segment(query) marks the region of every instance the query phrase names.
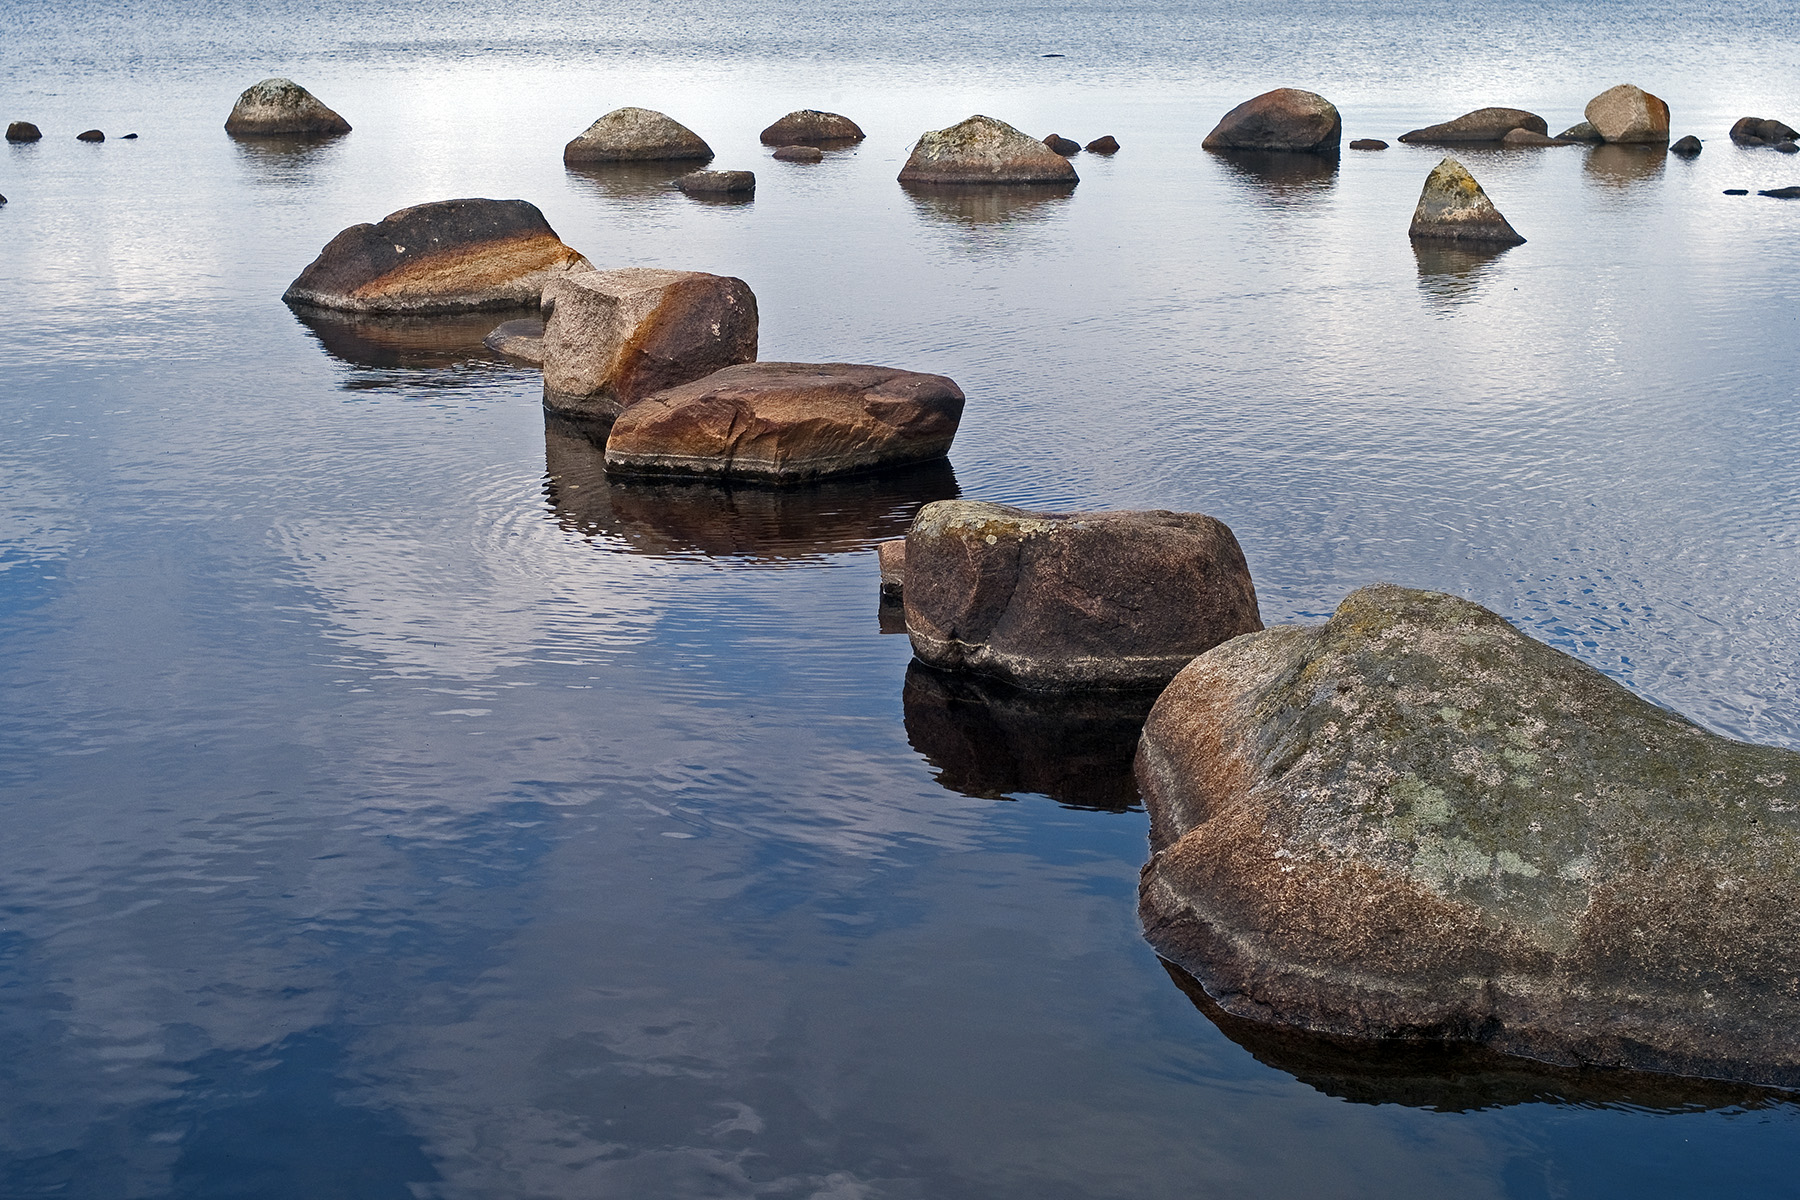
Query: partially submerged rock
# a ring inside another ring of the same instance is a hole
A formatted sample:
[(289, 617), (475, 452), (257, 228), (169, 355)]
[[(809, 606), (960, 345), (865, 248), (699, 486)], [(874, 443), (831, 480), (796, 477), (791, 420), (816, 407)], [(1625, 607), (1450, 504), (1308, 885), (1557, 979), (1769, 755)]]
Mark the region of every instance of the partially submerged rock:
[(845, 144), (863, 140), (866, 134), (854, 121), (841, 115), (809, 109), (791, 112), (764, 129), (760, 135), (761, 144), (773, 146), (836, 144)]
[(34, 123), (22, 121), (9, 122), (4, 138), (9, 142), (34, 142), (40, 140), (43, 136), (41, 130)]
[(1734, 143), (1751, 147), (1768, 146), (1800, 138), (1800, 133), (1779, 120), (1765, 118), (1745, 117), (1735, 122), (1731, 128), (1729, 135)]
[(684, 193), (692, 195), (748, 195), (754, 192), (756, 183), (753, 171), (730, 171), (702, 170), (689, 173), (676, 179), (675, 186)]
[(1447, 144), (1500, 142), (1513, 130), (1523, 129), (1541, 135), (1548, 135), (1548, 124), (1541, 116), (1522, 109), (1499, 107), (1489, 107), (1472, 111), (1452, 120), (1408, 132), (1398, 139), (1404, 143), (1424, 143)]
[(544, 322), (541, 317), (515, 319), (502, 323), (483, 337), (483, 344), (490, 349), (507, 357), (538, 367), (543, 365), (543, 348)]
[(1478, 183), (1459, 161), (1446, 157), (1429, 173), (1408, 232), (1411, 237), (1507, 245), (1521, 244), (1525, 241), (1497, 210)]
[(1669, 148), (1670, 153), (1682, 158), (1691, 158), (1700, 154), (1703, 148), (1701, 141), (1693, 135), (1686, 135), (1671, 144)]
[(1380, 585), (1351, 593), (1324, 627), (1283, 627), (1235, 640), (1195, 660), (1156, 701), (1139, 746), (1136, 775), (1151, 819), (1153, 856), (1141, 879), (1140, 910), (1151, 945), (1195, 977), (1224, 1009), (1242, 1017), (1348, 1037), (1461, 1040), (1549, 1062), (1637, 1068), (1791, 1086), (1800, 1081), (1800, 857), (1800, 754), (1726, 740), (1641, 699), (1578, 660), (1524, 636), (1490, 611), (1453, 596)]
[(225, 123), (227, 134), (242, 137), (267, 136), (330, 136), (349, 132), (352, 128), (344, 118), (321, 102), (305, 88), (286, 78), (270, 78), (248, 88), (239, 97)]
[[(1759, 195), (1771, 198), (1784, 199), (1800, 199), (1800, 186), (1788, 186), (1781, 188), (1757, 191)], [(1726, 194), (1734, 194), (1729, 190)]]
[(353, 225), (336, 235), (282, 296), (287, 303), (357, 312), (425, 315), (535, 305), (545, 284), (576, 270), (588, 270), (587, 260), (559, 239), (536, 207), (526, 201), (473, 198), (434, 202), (403, 209), (374, 224)]
[(1261, 150), (1324, 153), (1335, 153), (1340, 146), (1342, 125), (1337, 108), (1322, 96), (1298, 89), (1282, 88), (1259, 95), (1229, 111), (1201, 144), (1207, 150)]
[(1053, 133), (1043, 139), (1044, 144), (1056, 154), (1066, 157), (1072, 156), (1081, 152), (1081, 145), (1072, 139), (1063, 137), (1059, 134)]
[(879, 591), (883, 601), (898, 601), (903, 597), (905, 570), (905, 538), (896, 538), (877, 544), (877, 552), (879, 579)]
[(76, 135), (76, 140), (86, 143), (100, 143), (106, 140), (103, 131), (96, 129), (89, 129)]
[(1600, 143), (1606, 141), (1591, 122), (1584, 120), (1569, 128), (1557, 135), (1557, 140), (1587, 143)]
[(543, 288), (545, 407), (552, 412), (605, 422), (652, 393), (696, 380), (725, 367), (754, 360), (757, 352), (758, 314), (755, 296), (743, 280), (704, 273), (650, 268), (625, 268), (565, 275)]
[(1515, 129), (1506, 133), (1501, 140), (1501, 145), (1510, 148), (1530, 148), (1572, 145), (1577, 143), (1547, 136), (1541, 132), (1524, 129)]
[(637, 475), (669, 475), (788, 484), (939, 459), (948, 452), (964, 407), (964, 394), (949, 378), (882, 367), (845, 364), (754, 362), (730, 367), (635, 402), (616, 421), (607, 440), (606, 461), (609, 473)]
[(1111, 135), (1106, 135), (1087, 143), (1085, 149), (1088, 153), (1109, 156), (1118, 152), (1121, 147), (1116, 138)]
[(566, 164), (587, 163), (711, 159), (714, 153), (708, 144), (690, 129), (662, 113), (637, 107), (624, 107), (612, 111), (597, 119), (582, 133), (566, 144), (562, 158)]
[(1348, 144), (1348, 149), (1360, 151), (1377, 151), (1387, 149), (1389, 145), (1385, 140), (1364, 138), (1352, 140)]
[(902, 183), (967, 184), (1074, 183), (1079, 178), (1070, 162), (1036, 139), (1001, 121), (978, 114), (945, 129), (928, 132), (920, 137), (898, 177)]
[(1668, 106), (1663, 100), (1631, 84), (1621, 84), (1607, 90), (1588, 102), (1583, 115), (1604, 141), (1611, 143), (1665, 143), (1669, 140), (1670, 114)]
[(907, 534), (906, 618), (914, 653), (927, 665), (985, 673), (1031, 688), (1156, 686), (1169, 678), (1194, 656), (1233, 636), (1261, 628), (1254, 588), (1241, 549), (1228, 526), (1203, 514), (1164, 512), (1041, 513), (969, 500), (927, 505)]
[(806, 163), (817, 163), (823, 160), (823, 152), (819, 147), (804, 145), (785, 145), (776, 149), (770, 157), (779, 161)]

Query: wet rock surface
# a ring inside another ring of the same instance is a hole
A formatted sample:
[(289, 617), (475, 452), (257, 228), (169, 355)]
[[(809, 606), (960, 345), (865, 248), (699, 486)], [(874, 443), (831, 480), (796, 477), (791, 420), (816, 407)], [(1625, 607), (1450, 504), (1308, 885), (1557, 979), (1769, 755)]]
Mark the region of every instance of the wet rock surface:
[(1089, 153), (1104, 156), (1109, 156), (1118, 152), (1121, 147), (1116, 138), (1110, 135), (1106, 135), (1089, 142), (1084, 149)]
[(1210, 150), (1253, 150), (1324, 153), (1335, 153), (1340, 146), (1342, 125), (1338, 109), (1321, 95), (1297, 89), (1281, 88), (1259, 95), (1229, 111), (1203, 141), (1203, 148)]
[(1800, 137), (1800, 133), (1781, 121), (1767, 118), (1744, 117), (1736, 121), (1728, 134), (1734, 143), (1752, 147), (1773, 145)]
[(863, 140), (865, 133), (853, 120), (838, 114), (808, 109), (791, 112), (765, 128), (759, 136), (760, 143), (771, 146), (846, 144)]
[(562, 158), (566, 164), (682, 160), (708, 160), (714, 156), (710, 146), (690, 129), (662, 113), (637, 107), (624, 107), (612, 111), (594, 121), (586, 130), (566, 144)]
[(1541, 135), (1548, 135), (1548, 124), (1541, 116), (1522, 109), (1499, 107), (1489, 107), (1472, 111), (1449, 121), (1411, 131), (1399, 137), (1402, 143), (1477, 143), (1500, 142), (1512, 131), (1521, 129)]
[(1150, 943), (1202, 983), (1221, 1009), (1248, 1019), (1344, 1037), (1462, 1041), (1552, 1063), (1640, 1069), (1784, 1086), (1800, 1081), (1800, 1047), (1790, 1035), (1800, 1011), (1800, 754), (1723, 739), (1643, 700), (1580, 661), (1526, 637), (1494, 613), (1454, 596), (1381, 585), (1352, 592), (1323, 627), (1282, 627), (1232, 641), (1192, 662), (1157, 700), (1140, 743), (1136, 773), (1151, 820), (1152, 858), (1141, 877), (1140, 910)]
[(344, 118), (321, 102), (305, 88), (291, 80), (283, 78), (270, 78), (256, 84), (241, 93), (225, 123), (226, 133), (240, 137), (271, 136), (331, 136), (350, 132), (351, 126)]
[(925, 507), (907, 534), (905, 607), (908, 631), (916, 655), (929, 666), (987, 674), (1031, 689), (1152, 687), (1169, 679), (1194, 656), (1235, 635), (1262, 628), (1253, 585), (1241, 549), (1228, 526), (1203, 514), (1166, 512), (1045, 513), (971, 501), (957, 501)]
[(1584, 112), (1586, 120), (1604, 141), (1611, 143), (1641, 143), (1668, 142), (1670, 129), (1670, 114), (1668, 106), (1663, 100), (1631, 84), (1621, 84), (1607, 90), (1588, 102)]
[(606, 422), (646, 396), (699, 379), (725, 367), (756, 359), (759, 316), (755, 297), (743, 280), (704, 273), (645, 268), (572, 273), (552, 281), (543, 291), (545, 407), (556, 413)]
[(483, 344), (490, 349), (507, 357), (535, 366), (542, 367), (544, 322), (540, 316), (506, 321), (484, 335)]
[(764, 362), (735, 365), (629, 405), (612, 428), (605, 453), (608, 472), (627, 475), (672, 475), (795, 484), (942, 458), (948, 451), (961, 417), (965, 396), (952, 381), (942, 376), (865, 365)]
[(1002, 121), (977, 114), (951, 127), (922, 134), (898, 177), (903, 184), (1069, 184), (1079, 179), (1070, 162), (1036, 139)]
[(584, 258), (561, 241), (535, 206), (525, 201), (473, 198), (434, 202), (399, 210), (377, 223), (353, 225), (336, 235), (290, 286), (282, 298), (292, 304), (356, 312), (426, 315), (534, 305), (547, 282), (588, 266)]
[(823, 151), (818, 147), (806, 145), (785, 145), (776, 149), (770, 157), (779, 161), (805, 163), (817, 163), (822, 161), (824, 156)]
[(1081, 153), (1081, 145), (1072, 139), (1053, 133), (1043, 139), (1044, 144), (1056, 154), (1066, 157)]
[(10, 122), (6, 130), (5, 139), (9, 142), (34, 142), (40, 140), (43, 136), (41, 130), (34, 123), (22, 121)]
[(675, 186), (684, 193), (692, 195), (748, 195), (754, 192), (756, 184), (754, 173), (750, 171), (733, 171), (703, 170), (689, 173), (676, 179)]
[(1703, 148), (1701, 141), (1693, 135), (1686, 135), (1670, 145), (1669, 152), (1679, 157), (1691, 158), (1700, 154)]
[(1497, 210), (1473, 176), (1454, 158), (1445, 158), (1431, 172), (1423, 188), (1409, 231), (1410, 237), (1417, 238), (1505, 245), (1523, 244), (1524, 240)]

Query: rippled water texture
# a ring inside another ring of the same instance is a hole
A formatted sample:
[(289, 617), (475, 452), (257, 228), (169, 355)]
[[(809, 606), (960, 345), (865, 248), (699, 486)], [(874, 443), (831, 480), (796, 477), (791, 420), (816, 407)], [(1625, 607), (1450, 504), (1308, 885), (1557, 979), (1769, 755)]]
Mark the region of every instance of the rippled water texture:
[[(921, 501), (957, 494), (1047, 507), (1203, 509), (1235, 528), (1270, 621), (1319, 619), (1351, 588), (1380, 578), (1463, 593), (1721, 733), (1800, 748), (1798, 203), (1721, 194), (1800, 183), (1800, 159), (1733, 148), (1724, 132), (1742, 114), (1800, 120), (1795, 5), (1596, 4), (808, 5), (85, 4), (0, 2), (0, 120), (35, 120), (47, 139), (0, 153), (0, 813), (0, 1196), (13, 1197), (1003, 1197), (1752, 1195), (1790, 1189), (1800, 1109), (1766, 1093), (1297, 1041), (1223, 1017), (1147, 950), (1133, 911), (1146, 827), (1128, 772), (1134, 710), (1042, 702), (918, 669), (878, 612), (873, 542), (900, 533)], [(536, 376), (479, 349), (487, 318), (430, 328), (298, 321), (277, 297), (336, 230), (424, 199), (523, 196), (593, 260), (738, 274), (760, 297), (764, 358), (879, 362), (952, 375), (970, 398), (949, 466), (789, 494), (609, 484), (591, 443), (543, 418)], [(1486, 104), (1522, 104), (1564, 128), (1593, 93), (1627, 79), (1662, 95), (1707, 148), (1694, 163), (1624, 148), (1460, 154), (1528, 243), (1497, 256), (1412, 248), (1404, 229), (1436, 150), (1402, 147), (1321, 164), (1206, 156), (1197, 143), (1225, 108), (1273, 85), (1314, 87), (1341, 105), (1348, 137), (1385, 137)], [(1073, 193), (907, 193), (893, 182), (912, 137), (981, 111), (1043, 133), (1121, 141), (1116, 159), (1079, 156)], [(565, 172), (560, 144), (620, 104), (667, 110), (760, 180), (751, 204), (693, 204), (654, 170)], [(238, 90), (273, 73), (298, 77), (356, 126), (325, 145), (233, 144), (219, 128)], [(815, 166), (772, 162), (755, 132), (799, 106), (848, 112), (871, 136)]]

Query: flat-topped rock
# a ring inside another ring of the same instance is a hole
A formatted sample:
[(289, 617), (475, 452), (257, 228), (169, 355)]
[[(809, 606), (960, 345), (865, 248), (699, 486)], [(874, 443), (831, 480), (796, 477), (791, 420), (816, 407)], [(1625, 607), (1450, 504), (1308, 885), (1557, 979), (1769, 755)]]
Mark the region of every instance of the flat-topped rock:
[(1790, 141), (1800, 138), (1800, 133), (1781, 121), (1767, 118), (1744, 117), (1737, 120), (1731, 128), (1729, 135), (1734, 143), (1747, 146), (1772, 146), (1784, 141)]
[(962, 391), (948, 378), (878, 366), (760, 362), (732, 366), (633, 403), (617, 419), (607, 440), (606, 463), (610, 474), (673, 475), (779, 483), (796, 483), (943, 458), (948, 451), (965, 405)]
[(321, 102), (305, 88), (291, 80), (277, 77), (263, 80), (242, 92), (225, 122), (226, 133), (241, 137), (268, 136), (329, 136), (351, 132), (351, 126), (344, 118)]
[(540, 316), (507, 321), (496, 327), (484, 336), (483, 343), (486, 347), (509, 358), (540, 367), (543, 362), (544, 321)]
[(34, 142), (40, 140), (43, 136), (41, 130), (34, 123), (22, 121), (9, 122), (4, 138), (9, 142)]
[(1459, 161), (1446, 157), (1435, 167), (1426, 180), (1408, 232), (1410, 237), (1496, 245), (1517, 245), (1525, 241), (1498, 211), (1479, 184)]
[(1038, 140), (1001, 121), (978, 114), (945, 129), (928, 132), (920, 137), (898, 177), (902, 183), (953, 184), (1074, 183), (1079, 179), (1071, 163)]
[(1324, 153), (1335, 153), (1340, 147), (1342, 126), (1338, 109), (1329, 101), (1313, 92), (1283, 87), (1254, 97), (1228, 112), (1202, 142), (1203, 148), (1210, 150), (1255, 150)]
[(1513, 130), (1522, 129), (1541, 135), (1548, 136), (1548, 126), (1544, 118), (1526, 110), (1502, 107), (1487, 107), (1467, 113), (1452, 120), (1408, 132), (1398, 139), (1404, 143), (1450, 144), (1500, 142)]
[(1585, 118), (1604, 141), (1611, 143), (1667, 143), (1670, 131), (1670, 114), (1668, 106), (1663, 100), (1631, 84), (1621, 84), (1607, 90), (1588, 102), (1584, 112)]
[(843, 115), (807, 109), (789, 113), (764, 129), (759, 136), (762, 144), (772, 146), (839, 144), (861, 141), (865, 136), (863, 130), (853, 121)]
[(626, 268), (565, 275), (543, 289), (545, 407), (555, 413), (606, 422), (647, 396), (704, 377), (727, 366), (753, 361), (757, 354), (758, 314), (755, 296), (742, 280), (708, 273), (650, 268)]
[(786, 145), (776, 148), (770, 157), (779, 161), (806, 163), (817, 163), (823, 161), (824, 153), (819, 147), (807, 145)]
[(662, 113), (637, 107), (624, 107), (612, 111), (597, 119), (582, 133), (566, 144), (562, 159), (569, 164), (589, 163), (711, 159), (714, 153), (708, 144), (690, 129)]
[(1368, 138), (1351, 140), (1348, 144), (1349, 149), (1359, 151), (1377, 151), (1387, 149), (1389, 145), (1385, 140)]
[(287, 303), (355, 312), (425, 314), (452, 313), (534, 305), (547, 282), (589, 267), (585, 259), (561, 241), (536, 207), (526, 201), (472, 198), (434, 202), (402, 209), (373, 224), (353, 225), (336, 235), (284, 293)]
[(1161, 685), (1192, 658), (1226, 639), (1261, 627), (1254, 589), (1240, 546), (1226, 525), (1203, 514), (1164, 512), (1041, 513), (1000, 505), (958, 500), (927, 505), (907, 533), (905, 603), (908, 634), (918, 659), (932, 666), (988, 674), (1030, 688), (1102, 687), (1133, 688)]
[(700, 170), (681, 176), (675, 180), (675, 186), (683, 192), (692, 195), (749, 195), (755, 191), (756, 182), (754, 172), (741, 170), (732, 171)]
[(1193, 661), (1157, 699), (1138, 748), (1137, 777), (1151, 821), (1152, 857), (1141, 878), (1140, 910), (1151, 945), (1200, 981), (1222, 1008), (1241, 1017), (1345, 1037), (1461, 1040), (1549, 1062), (1632, 1068), (1794, 1086), (1800, 1076), (1800, 840), (1800, 754), (1726, 740), (1644, 700), (1576, 659), (1523, 635), (1494, 613), (1457, 597), (1384, 585), (1354, 591), (1324, 626), (1278, 628), (1234, 640)]

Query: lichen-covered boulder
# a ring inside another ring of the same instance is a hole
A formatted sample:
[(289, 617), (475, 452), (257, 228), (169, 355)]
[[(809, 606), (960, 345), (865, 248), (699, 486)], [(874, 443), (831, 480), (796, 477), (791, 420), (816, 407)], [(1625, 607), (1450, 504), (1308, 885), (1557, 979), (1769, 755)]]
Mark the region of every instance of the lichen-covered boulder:
[(708, 144), (690, 129), (662, 113), (637, 107), (622, 107), (597, 119), (582, 133), (566, 144), (563, 156), (565, 164), (710, 159), (714, 154)]
[(898, 177), (901, 183), (946, 184), (1074, 183), (1079, 179), (1071, 163), (1038, 140), (1004, 122), (978, 114), (945, 129), (928, 132), (920, 137)]
[(1228, 112), (1201, 143), (1207, 150), (1260, 150), (1323, 153), (1336, 153), (1341, 145), (1342, 122), (1337, 108), (1322, 96), (1301, 89), (1280, 88), (1255, 97)]
[(638, 401), (627, 408), (613, 426), (606, 444), (606, 469), (613, 474), (670, 475), (777, 483), (796, 483), (943, 458), (953, 440), (964, 404), (964, 393), (947, 377), (865, 365), (758, 362), (733, 366)]
[(1240, 545), (1228, 527), (1209, 515), (1163, 511), (1046, 513), (960, 499), (929, 505), (919, 513), (907, 535), (905, 605), (908, 632), (917, 658), (930, 665), (992, 675), (1029, 688), (1105, 687), (1132, 688), (1161, 685), (1194, 656), (1233, 636), (1262, 628), (1254, 588)]
[(773, 123), (760, 133), (761, 144), (772, 146), (835, 144), (844, 144), (863, 140), (866, 134), (854, 121), (841, 115), (809, 109), (792, 112)]
[(9, 122), (4, 138), (9, 142), (34, 142), (40, 140), (43, 136), (41, 130), (34, 123), (22, 121)]
[(1729, 135), (1734, 143), (1747, 146), (1770, 146), (1800, 138), (1800, 133), (1780, 120), (1766, 118), (1744, 117), (1736, 121), (1731, 128)]
[(741, 279), (696, 272), (641, 267), (568, 274), (545, 287), (542, 298), (545, 326), (543, 347), (544, 403), (548, 410), (573, 417), (609, 422), (645, 396), (707, 376), (724, 367), (756, 359), (759, 316), (755, 296)]
[(349, 132), (352, 128), (344, 118), (317, 99), (305, 88), (286, 78), (270, 78), (248, 88), (239, 97), (225, 123), (226, 133), (241, 137), (268, 136), (330, 136)]
[(1430, 173), (1424, 186), (1408, 234), (1414, 238), (1484, 243), (1494, 245), (1517, 245), (1525, 241), (1497, 210), (1479, 184), (1459, 161), (1446, 157)]
[(1667, 143), (1670, 132), (1670, 113), (1668, 105), (1661, 99), (1631, 84), (1621, 84), (1609, 89), (1589, 101), (1584, 112), (1586, 120), (1604, 141), (1611, 143)]
[(356, 312), (427, 315), (536, 305), (544, 285), (571, 272), (590, 269), (584, 257), (563, 243), (535, 206), (525, 201), (472, 198), (425, 203), (392, 213), (378, 223), (353, 225), (334, 236), (282, 296), (290, 304)]
[(1522, 129), (1548, 136), (1548, 126), (1544, 118), (1526, 110), (1501, 107), (1489, 107), (1472, 111), (1452, 120), (1408, 132), (1398, 139), (1404, 143), (1456, 144), (1500, 142), (1511, 130)]
[(1139, 747), (1136, 775), (1150, 816), (1153, 857), (1141, 876), (1140, 909), (1149, 941), (1236, 1015), (1348, 1037), (1465, 1040), (1551, 1062), (1618, 1066), (1794, 1086), (1800, 1074), (1800, 754), (1726, 740), (1644, 700), (1576, 659), (1525, 636), (1492, 612), (1454, 596), (1381, 585), (1352, 592), (1323, 627), (1281, 627), (1232, 641), (1193, 661), (1157, 699)]

